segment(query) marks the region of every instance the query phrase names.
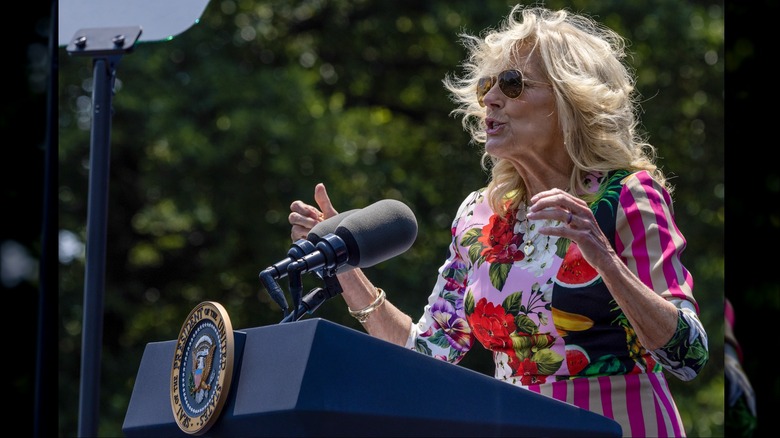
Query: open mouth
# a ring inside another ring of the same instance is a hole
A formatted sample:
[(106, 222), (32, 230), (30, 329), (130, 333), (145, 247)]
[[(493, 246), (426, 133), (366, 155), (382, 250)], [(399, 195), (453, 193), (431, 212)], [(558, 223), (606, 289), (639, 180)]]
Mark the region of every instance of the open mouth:
[(503, 127), (503, 123), (498, 122), (495, 120), (489, 118), (485, 120), (486, 132), (489, 134), (496, 132), (502, 125)]

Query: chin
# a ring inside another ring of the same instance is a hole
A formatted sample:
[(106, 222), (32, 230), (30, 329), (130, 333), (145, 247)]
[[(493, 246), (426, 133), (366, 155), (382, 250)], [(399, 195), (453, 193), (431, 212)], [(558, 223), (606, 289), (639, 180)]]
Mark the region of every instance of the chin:
[(484, 146), (486, 153), (495, 157), (500, 157), (503, 143), (495, 139), (488, 138)]

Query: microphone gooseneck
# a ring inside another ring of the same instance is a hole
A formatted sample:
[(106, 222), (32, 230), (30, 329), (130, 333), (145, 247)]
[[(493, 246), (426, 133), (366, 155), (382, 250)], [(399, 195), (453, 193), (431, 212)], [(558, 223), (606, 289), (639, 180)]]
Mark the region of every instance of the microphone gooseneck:
[(287, 269), (290, 263), (316, 250), (315, 244), (305, 239), (301, 239), (293, 243), (288, 253), (288, 257), (260, 272), (259, 277), (272, 299), (277, 303), (286, 315), (288, 311), (287, 301), (281, 288), (275, 280), (282, 277), (287, 274)]
[(358, 209), (354, 209), (346, 212), (340, 213), (319, 223), (312, 228), (305, 239), (300, 239), (294, 242), (287, 254), (286, 258), (272, 265), (260, 272), (259, 277), (269, 295), (280, 307), (286, 316), (288, 311), (288, 305), (283, 291), (276, 280), (280, 279), (288, 275), (288, 268), (290, 264), (317, 250), (315, 244), (321, 240), (323, 236), (327, 235), (333, 232), (344, 219), (358, 211)]

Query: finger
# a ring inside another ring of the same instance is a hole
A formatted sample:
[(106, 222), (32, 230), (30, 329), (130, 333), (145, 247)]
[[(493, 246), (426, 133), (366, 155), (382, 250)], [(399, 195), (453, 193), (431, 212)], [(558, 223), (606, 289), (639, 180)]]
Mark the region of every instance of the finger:
[(290, 206), (291, 214), (288, 219), (291, 224), (294, 223), (296, 218), (310, 218), (314, 220), (319, 221), (322, 217), (322, 213), (316, 208), (299, 200), (295, 200)]
[(323, 219), (323, 215), (318, 209), (299, 200), (295, 200), (290, 207), (291, 211), (288, 217), (288, 222), (291, 226), (291, 237), (292, 241), (296, 241), (300, 239), (305, 239), (312, 228), (316, 225)]
[(545, 198), (550, 198), (558, 200), (571, 196), (568, 192), (562, 190), (557, 188), (550, 189), (540, 192), (535, 195), (529, 200), (531, 204), (534, 204), (541, 200)]
[(293, 225), (291, 229), (291, 240), (296, 241), (302, 239), (306, 239), (311, 228), (306, 227), (299, 225)]
[(539, 193), (531, 199), (531, 204), (528, 212), (536, 214), (549, 209), (563, 211), (562, 220), (564, 223), (568, 218), (568, 210), (575, 213), (581, 209), (587, 209), (587, 203), (581, 199), (557, 189)]
[(316, 202), (323, 214), (326, 219), (336, 215), (338, 212), (334, 209), (327, 192), (325, 185), (323, 183), (319, 183), (315, 186), (315, 190), (314, 197)]

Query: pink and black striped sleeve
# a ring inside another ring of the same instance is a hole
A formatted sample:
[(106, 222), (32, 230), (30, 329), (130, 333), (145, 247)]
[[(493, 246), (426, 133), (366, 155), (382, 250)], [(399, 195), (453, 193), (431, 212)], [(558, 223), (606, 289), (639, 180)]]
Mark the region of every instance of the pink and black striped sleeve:
[(616, 221), (616, 250), (626, 264), (644, 284), (661, 296), (676, 305), (678, 309), (678, 329), (670, 341), (663, 347), (650, 352), (667, 370), (683, 380), (692, 380), (708, 360), (707, 335), (699, 319), (699, 305), (693, 295), (693, 277), (680, 259), (687, 243), (675, 221), (672, 199), (667, 190), (659, 184), (645, 170), (626, 176), (620, 197)]

